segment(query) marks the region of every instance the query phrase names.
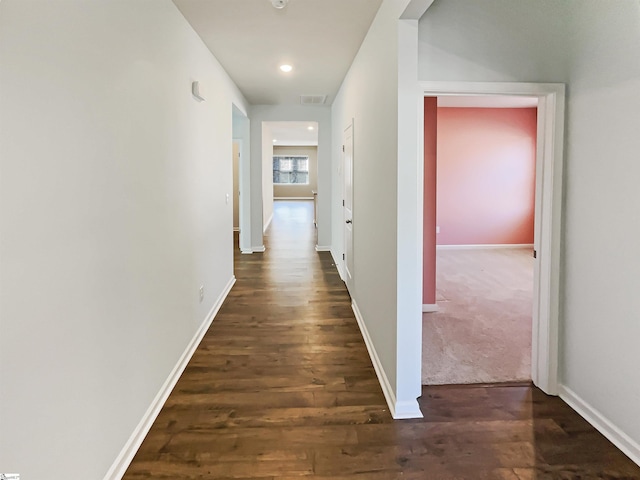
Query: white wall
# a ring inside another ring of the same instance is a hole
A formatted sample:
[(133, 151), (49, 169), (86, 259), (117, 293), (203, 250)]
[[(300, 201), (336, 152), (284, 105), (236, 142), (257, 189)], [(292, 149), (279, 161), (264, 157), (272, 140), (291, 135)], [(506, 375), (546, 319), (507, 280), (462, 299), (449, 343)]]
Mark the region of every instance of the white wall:
[[(253, 106), (250, 110), (250, 117), (253, 127), (251, 133), (251, 177), (252, 195), (251, 199), (252, 243), (254, 247), (263, 246), (262, 233), (263, 229), (262, 220), (262, 193), (263, 171), (267, 164), (263, 166), (262, 149), (263, 136), (261, 126), (262, 122), (281, 121), (313, 121), (318, 123), (318, 209), (317, 213), (318, 229), (317, 238), (318, 246), (323, 247), (330, 245), (331, 237), (331, 210), (330, 206), (331, 196), (331, 112), (329, 106), (263, 105)], [(268, 159), (269, 174), (272, 180), (272, 158)], [(272, 142), (272, 137), (267, 140)]]
[(575, 5), (571, 12), (572, 42), (568, 113), (567, 174), (564, 273), (565, 282), (561, 377), (564, 384), (589, 405), (635, 441), (635, 461), (640, 463), (640, 350), (637, 343), (640, 336), (638, 281), (640, 274), (640, 258), (637, 253), (640, 232), (639, 195), (637, 181), (640, 177), (638, 124), (640, 119), (640, 2), (629, 0), (602, 3), (595, 0), (587, 0)]
[(419, 80), (561, 82), (566, 80), (567, 59), (566, 44), (570, 36), (566, 27), (567, 11), (571, 2), (555, 0), (538, 0), (534, 2), (523, 0), (491, 0), (480, 2), (469, 0), (437, 0), (420, 20), (419, 67)]
[[(231, 152), (232, 148), (231, 102), (246, 109), (246, 103), (212, 55), (169, 0), (68, 0), (64, 2), (5, 0), (0, 4), (0, 337), (0, 463), (2, 471), (19, 472), (24, 479), (100, 479), (105, 475), (212, 307), (232, 278), (232, 206), (224, 200), (232, 188)], [(207, 101), (199, 104), (190, 94), (191, 80), (201, 80), (209, 93)], [(205, 300), (199, 304), (198, 286), (205, 285)]]
[(637, 280), (640, 276), (640, 260), (637, 254), (637, 238), (640, 233), (637, 180), (640, 176), (640, 165), (637, 161), (640, 139), (636, 131), (640, 118), (640, 6), (636, 0), (605, 2), (596, 0), (534, 2), (449, 0), (436, 2), (420, 21), (420, 80), (533, 81), (568, 82), (563, 265), (560, 360), (564, 396), (585, 413), (640, 463), (640, 379), (637, 366), (640, 362), (640, 351), (637, 346), (640, 331)]
[[(398, 177), (407, 173), (399, 168), (399, 158), (409, 155), (417, 156), (417, 106), (416, 88), (417, 27), (411, 46), (411, 34), (404, 36), (405, 32), (398, 20), (408, 2), (400, 0), (385, 0), (382, 5), (332, 105), (333, 140), (332, 255), (342, 270), (343, 236), (342, 188), (342, 147), (344, 129), (354, 120), (353, 183), (353, 280), (351, 294), (370, 342), (374, 362), (378, 361), (384, 390), (392, 409), (403, 403), (417, 411), (416, 397), (420, 395), (419, 363), (420, 335), (405, 338), (405, 312), (401, 311), (397, 290), (398, 267), (405, 268), (398, 254)], [(405, 92), (410, 98), (410, 108), (415, 112), (410, 140), (400, 144), (398, 138), (406, 133), (398, 121), (398, 112), (406, 106)], [(408, 87), (399, 71), (403, 66), (405, 48), (410, 50), (414, 67), (412, 87)], [(418, 309), (409, 322), (420, 322)], [(401, 350), (405, 351), (411, 359), (406, 366)], [(418, 282), (415, 286), (416, 299), (420, 296)], [(411, 325), (419, 330), (421, 325)]]

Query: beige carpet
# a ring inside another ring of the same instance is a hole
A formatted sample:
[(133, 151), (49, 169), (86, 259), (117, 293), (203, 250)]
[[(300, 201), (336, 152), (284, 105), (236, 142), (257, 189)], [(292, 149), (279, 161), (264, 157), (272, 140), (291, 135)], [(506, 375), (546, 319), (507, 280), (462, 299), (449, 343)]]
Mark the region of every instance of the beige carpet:
[(426, 385), (488, 383), (531, 380), (531, 323), (533, 276), (533, 260), (531, 249), (514, 248), (510, 249), (479, 249), (473, 250), (445, 249), (437, 251), (437, 296), (438, 312), (423, 314), (423, 342), (422, 383)]

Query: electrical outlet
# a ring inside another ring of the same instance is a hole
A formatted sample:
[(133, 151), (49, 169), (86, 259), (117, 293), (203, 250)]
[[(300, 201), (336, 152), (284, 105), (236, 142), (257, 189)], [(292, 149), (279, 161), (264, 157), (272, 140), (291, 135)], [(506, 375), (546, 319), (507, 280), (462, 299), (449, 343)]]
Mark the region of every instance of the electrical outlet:
[(440, 227), (438, 226), (436, 226), (436, 234), (439, 234), (440, 232)]
[(229, 204), (230, 198), (230, 194), (227, 193), (225, 197), (225, 200), (226, 204)]
[(199, 296), (200, 302), (202, 302), (204, 298), (204, 286), (200, 286), (199, 291)]

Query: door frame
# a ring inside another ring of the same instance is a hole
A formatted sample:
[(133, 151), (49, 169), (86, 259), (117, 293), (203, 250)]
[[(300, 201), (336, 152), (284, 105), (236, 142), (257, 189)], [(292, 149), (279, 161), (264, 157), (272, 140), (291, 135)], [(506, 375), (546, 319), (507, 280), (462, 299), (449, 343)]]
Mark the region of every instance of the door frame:
[(250, 135), (251, 131), (249, 117), (232, 102), (232, 133), (231, 142), (238, 142), (240, 157), (238, 168), (239, 194), (238, 202), (239, 210), (239, 247), (242, 254), (248, 254), (253, 253), (251, 246), (251, 202), (250, 153)]
[(348, 251), (347, 221), (346, 214), (346, 167), (345, 163), (346, 153), (346, 133), (350, 128), (351, 138), (350, 146), (351, 156), (351, 160), (350, 164), (351, 168), (350, 176), (351, 186), (351, 247), (350, 252), (352, 257), (354, 253), (353, 245), (354, 227), (353, 219), (354, 215), (353, 202), (354, 177), (353, 173), (354, 167), (354, 150), (355, 146), (354, 137), (354, 119), (352, 118), (349, 124), (343, 129), (342, 142), (343, 140), (342, 151), (342, 192), (343, 202), (342, 211), (343, 231), (343, 259), (344, 281), (348, 291), (352, 293), (354, 273), (353, 269), (354, 261), (351, 257), (351, 270), (348, 269), (347, 253)]
[[(538, 108), (536, 154), (536, 193), (534, 246), (537, 256), (534, 266), (534, 284), (532, 330), (532, 382), (547, 394), (558, 395), (560, 285), (561, 239), (563, 200), (563, 170), (565, 103), (565, 85), (553, 83), (450, 82), (419, 82), (421, 107), (425, 96), (462, 95), (538, 97)], [(419, 158), (423, 160), (424, 110), (420, 108), (419, 121)], [(419, 209), (418, 227), (419, 245), (423, 244), (423, 226), (422, 209)], [(424, 196), (423, 176), (421, 173), (419, 190), (420, 202)]]
[(250, 246), (251, 239), (250, 234), (251, 216), (249, 206), (249, 194), (247, 184), (249, 179), (248, 168), (248, 162), (249, 160), (245, 154), (245, 139), (241, 138), (234, 138), (232, 142), (237, 142), (239, 154), (238, 171), (238, 197), (235, 199), (238, 203), (239, 225), (239, 247), (242, 254), (249, 254), (253, 252)]
[[(234, 148), (236, 145), (238, 150), (237, 169), (237, 184), (238, 190), (239, 191), (235, 192), (232, 187), (232, 196), (234, 204), (232, 205), (237, 206), (238, 210), (238, 224), (237, 231), (234, 225), (234, 231), (240, 232), (241, 220), (240, 194), (240, 186), (241, 182), (240, 175), (240, 163), (242, 155), (242, 143), (241, 139), (233, 138), (232, 141), (232, 153)], [(235, 163), (235, 158), (233, 160)]]

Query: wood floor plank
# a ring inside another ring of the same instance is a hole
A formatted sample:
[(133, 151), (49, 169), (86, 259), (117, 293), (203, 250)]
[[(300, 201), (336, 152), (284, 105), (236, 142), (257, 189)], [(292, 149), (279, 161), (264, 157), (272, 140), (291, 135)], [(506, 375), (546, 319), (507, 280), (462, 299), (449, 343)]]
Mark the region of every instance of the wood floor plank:
[(213, 479), (218, 480), (407, 480), (640, 479), (640, 469), (558, 398), (549, 397), (529, 384), (425, 387), (419, 400), (425, 419), (394, 421), (391, 417), (350, 305), (350, 298), (328, 252), (316, 252), (310, 202), (276, 202), (276, 213), (265, 241), (265, 254), (235, 255), (237, 281), (124, 476), (124, 480), (154, 479), (159, 480)]

